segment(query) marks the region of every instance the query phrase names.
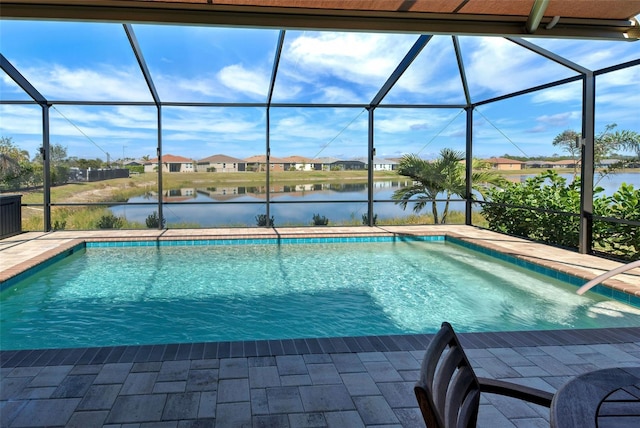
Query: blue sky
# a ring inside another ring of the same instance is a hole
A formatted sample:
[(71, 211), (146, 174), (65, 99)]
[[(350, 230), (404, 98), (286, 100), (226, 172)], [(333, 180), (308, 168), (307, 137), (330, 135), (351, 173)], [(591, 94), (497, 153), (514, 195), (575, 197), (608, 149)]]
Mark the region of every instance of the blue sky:
[[(138, 158), (145, 155), (155, 156), (157, 110), (151, 106), (57, 105), (55, 100), (147, 102), (153, 101), (121, 25), (104, 23), (4, 21), (0, 22), (0, 51), (43, 95), (55, 103), (50, 113), (52, 143), (66, 145), (69, 155), (84, 158)], [(279, 32), (275, 30), (185, 26), (132, 25), (162, 102), (265, 103)], [(287, 31), (273, 95), (273, 103), (369, 104), (419, 35), (341, 32)], [(377, 156), (396, 157), (413, 152), (427, 158), (435, 157), (443, 147), (465, 150), (465, 112), (459, 108), (411, 109), (383, 108), (390, 104), (465, 104), (451, 37), (435, 35), (376, 110), (374, 120)], [(581, 83), (570, 84), (478, 107), (475, 112), (474, 155), (483, 158), (505, 154), (535, 156), (562, 153), (550, 143), (564, 129), (581, 130)], [(163, 152), (198, 159), (219, 153), (243, 158), (265, 152), (266, 110), (260, 107), (163, 107)], [(342, 157), (366, 157), (368, 114), (363, 108), (321, 108), (275, 107), (270, 110), (272, 156)], [(472, 102), (476, 102), (572, 76), (576, 73), (500, 37), (459, 37)], [(596, 133), (612, 122), (620, 128), (640, 132), (640, 66), (600, 76), (597, 81)], [(529, 39), (533, 43), (593, 70), (640, 58), (640, 43), (569, 40)], [(0, 135), (10, 137), (33, 156), (42, 140), (40, 107), (28, 105), (1, 104)], [(29, 99), (4, 72), (0, 84), (1, 101)]]

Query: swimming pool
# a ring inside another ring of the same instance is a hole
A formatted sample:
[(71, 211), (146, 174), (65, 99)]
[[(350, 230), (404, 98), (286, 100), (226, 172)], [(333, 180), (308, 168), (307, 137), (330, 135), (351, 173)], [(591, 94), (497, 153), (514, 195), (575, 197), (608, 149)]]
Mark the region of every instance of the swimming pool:
[(218, 341), (376, 335), (435, 332), (443, 320), (451, 321), (459, 331), (489, 331), (634, 326), (640, 325), (640, 310), (593, 293), (583, 296), (575, 295), (576, 286), (435, 237), (402, 240), (316, 239), (314, 244), (304, 240), (216, 241), (214, 245), (193, 245), (199, 241), (157, 243), (153, 242), (90, 244), (1, 292), (2, 333), (0, 345), (2, 350)]

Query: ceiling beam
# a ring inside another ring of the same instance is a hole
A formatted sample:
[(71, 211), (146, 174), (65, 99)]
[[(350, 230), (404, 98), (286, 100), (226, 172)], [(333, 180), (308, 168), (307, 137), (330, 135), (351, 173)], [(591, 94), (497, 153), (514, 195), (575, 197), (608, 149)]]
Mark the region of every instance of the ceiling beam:
[(157, 91), (140, 47), (132, 27), (130, 24), (123, 24), (124, 29), (140, 68), (146, 82), (149, 90), (157, 106), (161, 104), (160, 98)]
[(460, 76), (467, 105), (471, 105), (471, 97), (470, 92), (468, 86), (468, 82), (464, 65), (462, 54), (457, 36), (452, 36), (452, 40), (459, 71), (459, 76)]
[(272, 70), (268, 92), (267, 99), (267, 106), (270, 106), (271, 104), (276, 81), (278, 68), (280, 63), (280, 59), (284, 43), (285, 31), (281, 30), (279, 34), (273, 65)]
[[(560, 23), (549, 29), (540, 27), (535, 34), (529, 34), (525, 27), (527, 16), (451, 14), (395, 11), (337, 10), (297, 8), (242, 6), (226, 6), (204, 1), (199, 3), (127, 1), (41, 1), (2, 1), (2, 18), (71, 20), (128, 23), (163, 23), (286, 29), (383, 32), (452, 35), (519, 36), (616, 40), (640, 40), (640, 27), (635, 19), (621, 20), (586, 19), (562, 17)], [(548, 24), (552, 17), (540, 18), (539, 24)]]
[(417, 57), (433, 36), (429, 35), (421, 35), (416, 41), (412, 47), (408, 52), (371, 101), (370, 106), (377, 107), (382, 101), (387, 94)]
[(506, 39), (548, 59), (553, 61), (583, 75), (591, 73), (592, 71), (570, 60), (528, 41), (520, 38), (506, 37)]

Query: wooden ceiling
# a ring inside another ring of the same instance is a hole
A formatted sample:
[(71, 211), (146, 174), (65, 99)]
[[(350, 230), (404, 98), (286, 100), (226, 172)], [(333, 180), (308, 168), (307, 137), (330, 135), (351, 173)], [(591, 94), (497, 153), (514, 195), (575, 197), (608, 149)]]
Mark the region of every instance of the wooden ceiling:
[(83, 0), (1, 0), (0, 15), (5, 18), (92, 20), (118, 22), (148, 22), (185, 24), (238, 26), (292, 29), (314, 29), (424, 33), (431, 34), (480, 35), (630, 40), (640, 40), (640, 28), (635, 17), (640, 14), (640, 0)]

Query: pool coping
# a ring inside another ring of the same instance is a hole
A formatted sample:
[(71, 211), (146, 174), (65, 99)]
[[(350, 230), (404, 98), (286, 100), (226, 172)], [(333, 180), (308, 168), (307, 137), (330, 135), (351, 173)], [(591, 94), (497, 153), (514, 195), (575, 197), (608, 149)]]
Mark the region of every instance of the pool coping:
[[(190, 229), (139, 230), (123, 231), (118, 230), (98, 231), (64, 231), (15, 235), (0, 241), (0, 255), (19, 251), (22, 247), (35, 244), (36, 250), (24, 251), (24, 257), (9, 266), (0, 268), (0, 290), (3, 290), (38, 270), (92, 243), (120, 242), (124, 244), (138, 241), (153, 242), (183, 242), (273, 240), (277, 243), (283, 240), (297, 239), (319, 242), (326, 239), (351, 237), (363, 240), (382, 237), (417, 239), (421, 237), (442, 237), (457, 244), (537, 272), (569, 282), (576, 286), (623, 264), (594, 256), (581, 254), (470, 226), (423, 226), (397, 227), (349, 227), (298, 228)], [(607, 280), (592, 289), (597, 293), (640, 308), (640, 269), (635, 269)]]
[[(424, 351), (435, 334), (408, 334), (368, 336), (256, 340), (113, 346), (50, 349), (0, 350), (0, 368), (35, 367), (66, 365), (87, 365), (121, 363), (139, 363), (165, 361), (236, 358), (266, 357), (296, 355), (415, 351)], [(493, 332), (473, 332), (459, 333), (463, 346), (468, 349), (587, 345), (600, 344), (619, 344), (640, 342), (640, 327), (619, 327), (612, 328), (541, 330)]]

